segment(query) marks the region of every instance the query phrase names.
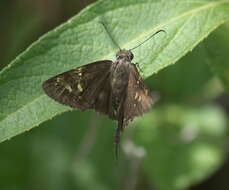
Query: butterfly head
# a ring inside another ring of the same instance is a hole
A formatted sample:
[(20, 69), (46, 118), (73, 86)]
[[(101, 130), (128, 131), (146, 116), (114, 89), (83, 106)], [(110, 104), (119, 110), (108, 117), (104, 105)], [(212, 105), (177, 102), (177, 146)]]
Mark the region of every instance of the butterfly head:
[(129, 50), (127, 50), (123, 49), (123, 50), (118, 51), (116, 55), (116, 58), (119, 59), (125, 59), (127, 61), (131, 61), (134, 57), (133, 53)]

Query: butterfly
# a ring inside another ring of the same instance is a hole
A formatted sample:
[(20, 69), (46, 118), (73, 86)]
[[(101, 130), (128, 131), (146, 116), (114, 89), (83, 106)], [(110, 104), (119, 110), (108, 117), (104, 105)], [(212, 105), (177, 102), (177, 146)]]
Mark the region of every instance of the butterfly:
[[(118, 124), (115, 135), (115, 145), (116, 158), (117, 156), (121, 133), (135, 117), (143, 115), (146, 112), (150, 110), (156, 99), (152, 97), (151, 93), (145, 84), (135, 64), (131, 62), (134, 56), (131, 50), (120, 49), (117, 53), (115, 61), (107, 60), (103, 60), (91, 63), (65, 72), (51, 78), (44, 82), (42, 86), (45, 93), (50, 97), (60, 103), (71, 107), (75, 109), (84, 110), (94, 109), (96, 111), (102, 114), (107, 115), (110, 119), (118, 121)], [(159, 30), (154, 35), (159, 32), (163, 30)]]

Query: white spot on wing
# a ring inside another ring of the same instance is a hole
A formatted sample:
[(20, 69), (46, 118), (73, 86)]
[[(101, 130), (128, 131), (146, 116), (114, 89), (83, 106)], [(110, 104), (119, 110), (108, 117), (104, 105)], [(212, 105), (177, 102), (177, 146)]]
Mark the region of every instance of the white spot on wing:
[(138, 93), (136, 91), (134, 99), (136, 99), (134, 100), (138, 99)]
[(83, 89), (80, 83), (77, 85), (78, 90), (81, 92), (83, 91)]
[(65, 88), (70, 92), (72, 92), (72, 89), (70, 85), (66, 85)]

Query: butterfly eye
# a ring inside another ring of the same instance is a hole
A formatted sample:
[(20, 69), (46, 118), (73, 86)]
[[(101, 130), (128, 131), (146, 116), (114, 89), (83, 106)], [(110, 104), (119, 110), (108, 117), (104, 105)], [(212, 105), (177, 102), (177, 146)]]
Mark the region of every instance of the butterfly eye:
[(130, 51), (129, 58), (131, 61), (134, 57), (134, 56)]

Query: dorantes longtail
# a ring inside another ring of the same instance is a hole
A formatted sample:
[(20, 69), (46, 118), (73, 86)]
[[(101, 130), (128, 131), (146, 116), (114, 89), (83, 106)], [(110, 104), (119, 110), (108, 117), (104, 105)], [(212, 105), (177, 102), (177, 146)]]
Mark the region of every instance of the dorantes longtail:
[(76, 109), (83, 110), (93, 109), (100, 113), (107, 115), (110, 119), (119, 121), (115, 136), (116, 149), (116, 156), (117, 156), (121, 133), (124, 129), (135, 117), (140, 116), (144, 113), (150, 110), (154, 102), (154, 99), (145, 84), (137, 69), (135, 64), (130, 63), (134, 56), (130, 50), (121, 49), (123, 50), (118, 51), (116, 55), (116, 61), (104, 60), (91, 63), (68, 71), (53, 77), (43, 83), (43, 88), (46, 94), (60, 103)]

